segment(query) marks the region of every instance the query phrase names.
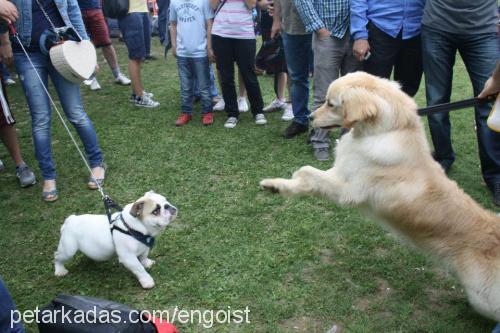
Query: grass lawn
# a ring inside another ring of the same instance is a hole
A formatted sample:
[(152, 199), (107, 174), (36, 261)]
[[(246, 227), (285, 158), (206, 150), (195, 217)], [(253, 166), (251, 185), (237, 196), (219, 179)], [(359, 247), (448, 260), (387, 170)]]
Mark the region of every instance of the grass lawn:
[[(128, 102), (129, 89), (114, 84), (108, 67), (99, 53), (101, 71), (98, 77), (103, 89), (96, 93), (82, 86), (86, 109), (94, 123), (109, 167), (105, 190), (122, 205), (133, 201), (150, 189), (163, 194), (180, 209), (180, 216), (157, 241), (151, 257), (158, 262), (151, 270), (157, 286), (151, 291), (142, 290), (134, 277), (115, 260), (97, 264), (79, 254), (67, 266), (71, 273), (62, 279), (53, 276), (53, 254), (58, 243), (60, 225), (69, 214), (104, 213), (98, 192), (86, 190), (88, 174), (57, 117), (53, 116), (53, 149), (58, 172), (59, 200), (51, 205), (41, 201), (41, 185), (20, 190), (14, 175), (13, 165), (4, 147), (0, 146), (0, 157), (8, 168), (0, 177), (0, 248), (3, 254), (0, 263), (0, 271), (21, 311), (45, 305), (58, 293), (80, 294), (110, 299), (144, 309), (228, 309), (250, 309), (249, 324), (216, 325), (211, 332), (325, 332), (335, 324), (345, 332), (489, 332), (494, 324), (473, 311), (456, 280), (417, 252), (401, 244), (377, 225), (353, 209), (342, 209), (325, 200), (310, 198), (285, 198), (260, 191), (257, 184), (261, 178), (272, 176), (289, 177), (298, 167), (309, 164), (322, 169), (330, 168), (331, 162), (315, 162), (303, 136), (289, 141), (280, 135), (287, 125), (278, 112), (268, 116), (268, 125), (261, 127), (254, 124), (249, 113), (243, 114), (236, 130), (223, 129), (224, 114), (216, 113), (214, 127), (202, 127), (198, 111), (191, 123), (178, 129), (173, 124), (180, 110), (179, 87), (175, 63), (171, 57), (146, 63), (143, 74), (146, 90), (154, 92), (162, 106), (156, 109), (136, 108)], [(491, 196), (482, 182), (476, 144), (472, 108), (452, 113), (454, 143), (458, 158), (449, 175), (472, 197), (486, 207), (494, 210)], [(30, 120), (21, 86), (9, 87), (11, 102), (18, 121), (17, 127), (25, 158), (32, 166), (37, 167), (31, 144)], [(452, 100), (472, 97), (471, 86), (463, 65), (456, 66)], [(273, 99), (272, 77), (260, 77), (265, 103)], [(181, 333), (205, 331), (200, 324), (179, 325)], [(115, 41), (122, 68), (126, 72), (126, 51), (123, 45)], [(416, 99), (420, 107), (426, 103), (423, 86)], [(154, 51), (160, 56), (162, 52), (155, 39)], [(28, 325), (28, 332), (36, 332), (35, 325)]]

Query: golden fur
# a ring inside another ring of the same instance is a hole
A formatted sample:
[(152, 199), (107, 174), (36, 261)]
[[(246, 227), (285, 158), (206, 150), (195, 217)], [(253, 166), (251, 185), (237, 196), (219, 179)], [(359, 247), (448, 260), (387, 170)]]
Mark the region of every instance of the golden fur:
[(425, 252), (439, 259), (454, 272), (465, 288), (470, 302), (476, 310), (485, 316), (500, 321), (500, 217), (484, 209), (460, 189), (454, 181), (448, 179), (441, 167), (432, 159), (421, 121), (417, 115), (415, 102), (401, 91), (397, 83), (361, 72), (356, 72), (336, 80), (329, 87), (325, 103), (313, 113), (313, 127), (329, 128), (341, 126), (351, 128), (350, 132), (342, 137), (336, 149), (336, 159), (332, 168), (324, 171), (306, 165), (294, 173), (292, 179), (265, 179), (260, 182), (261, 187), (286, 195), (315, 195), (327, 198), (341, 205), (359, 207), (386, 227)]

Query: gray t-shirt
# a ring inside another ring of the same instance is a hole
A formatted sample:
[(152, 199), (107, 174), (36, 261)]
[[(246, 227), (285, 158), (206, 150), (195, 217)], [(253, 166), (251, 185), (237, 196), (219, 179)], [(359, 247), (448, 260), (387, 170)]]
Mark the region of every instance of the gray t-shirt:
[(177, 22), (177, 36), (176, 40), (177, 50), (177, 56), (184, 57), (198, 58), (207, 56), (207, 36), (206, 21), (214, 17), (213, 11), (210, 7), (208, 0), (172, 0), (170, 4), (170, 22)]
[(497, 0), (427, 0), (425, 6), (422, 24), (431, 28), (458, 34), (464, 34), (495, 33), (497, 30), (498, 11)]

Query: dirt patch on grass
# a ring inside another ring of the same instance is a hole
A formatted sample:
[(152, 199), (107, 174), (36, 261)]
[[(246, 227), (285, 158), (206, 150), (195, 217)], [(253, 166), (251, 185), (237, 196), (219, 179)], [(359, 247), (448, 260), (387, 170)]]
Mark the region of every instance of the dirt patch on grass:
[(377, 304), (386, 300), (394, 291), (390, 286), (388, 282), (384, 279), (376, 279), (377, 285), (377, 292), (373, 294), (363, 297), (356, 299), (353, 303), (353, 308), (357, 310), (364, 311), (368, 310), (371, 306)]
[[(324, 326), (326, 325), (316, 318), (305, 316), (301, 317), (297, 317), (291, 318), (283, 322), (279, 325), (282, 330), (286, 332), (297, 332), (318, 333), (323, 333), (330, 329)], [(340, 331), (339, 329), (333, 333), (339, 333)], [(333, 325), (329, 325), (327, 326), (332, 327)]]

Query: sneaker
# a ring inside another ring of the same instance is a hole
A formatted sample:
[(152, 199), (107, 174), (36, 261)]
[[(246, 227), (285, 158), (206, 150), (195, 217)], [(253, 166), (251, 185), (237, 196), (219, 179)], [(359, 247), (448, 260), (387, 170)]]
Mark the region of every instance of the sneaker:
[(281, 118), (284, 121), (289, 121), (293, 119), (294, 119), (293, 109), (292, 108), (291, 103), (287, 103), (285, 108), (283, 114)]
[[(143, 92), (142, 96), (146, 96), (150, 98), (150, 99), (154, 97), (154, 94), (149, 92), (143, 91)], [(133, 92), (129, 97), (129, 102), (134, 103), (135, 103), (136, 97), (136, 96)]]
[(89, 78), (91, 79), (84, 80), (83, 83), (88, 86), (90, 86), (93, 81), (93, 78)]
[(115, 83), (122, 85), (129, 85), (131, 84), (131, 80), (121, 73), (115, 78)]
[(5, 170), (5, 166), (2, 161), (1, 159), (0, 162), (0, 172), (3, 172)]
[(290, 139), (302, 133), (307, 132), (308, 128), (308, 126), (293, 121), (285, 130), (283, 135), (286, 139)]
[(90, 89), (93, 91), (96, 91), (101, 89), (101, 87), (99, 83), (96, 78), (93, 78), (93, 79), (90, 85)]
[(181, 114), (178, 118), (175, 123), (175, 125), (179, 127), (179, 126), (183, 126), (187, 124), (192, 118), (193, 117), (189, 114), (185, 113), (181, 113)]
[(27, 187), (35, 184), (36, 182), (35, 174), (31, 168), (25, 164), (22, 165), (17, 167), (16, 168), (16, 177), (17, 177), (21, 187)]
[(269, 112), (276, 111), (276, 110), (284, 108), (287, 104), (283, 101), (277, 98), (276, 98), (267, 106), (262, 110), (265, 112)]
[(319, 161), (325, 161), (329, 160), (330, 156), (329, 155), (329, 148), (327, 147), (324, 147), (320, 148), (315, 148), (314, 150), (314, 154), (315, 158)]
[(236, 127), (238, 120), (238, 118), (234, 117), (229, 117), (226, 121), (224, 125), (225, 128), (231, 129)]
[(258, 114), (256, 114), (255, 119), (255, 124), (260, 125), (268, 124), (267, 123), (267, 121), (264, 115), (265, 114), (260, 113)]
[(214, 111), (223, 111), (225, 108), (225, 102), (223, 98), (219, 98), (221, 99), (214, 105), (213, 110)]
[(212, 99), (212, 105), (216, 105), (221, 99), (221, 97), (217, 96), (213, 96)]
[(239, 112), (246, 112), (250, 109), (249, 108), (247, 101), (245, 97), (238, 97), (237, 101), (238, 105), (238, 108)]
[(494, 201), (495, 205), (500, 206), (500, 183), (498, 183), (494, 185), (493, 195), (494, 199)]
[(144, 94), (140, 97), (136, 97), (135, 102), (135, 106), (151, 108), (153, 108), (157, 107), (161, 104), (158, 102), (153, 100), (152, 98), (145, 94)]
[(6, 78), (8, 79), (4, 79), (3, 82), (4, 84), (8, 86), (8, 85), (12, 85), (16, 84), (16, 81), (11, 78)]
[(202, 115), (202, 123), (204, 126), (208, 126), (213, 124), (213, 112), (207, 112)]

